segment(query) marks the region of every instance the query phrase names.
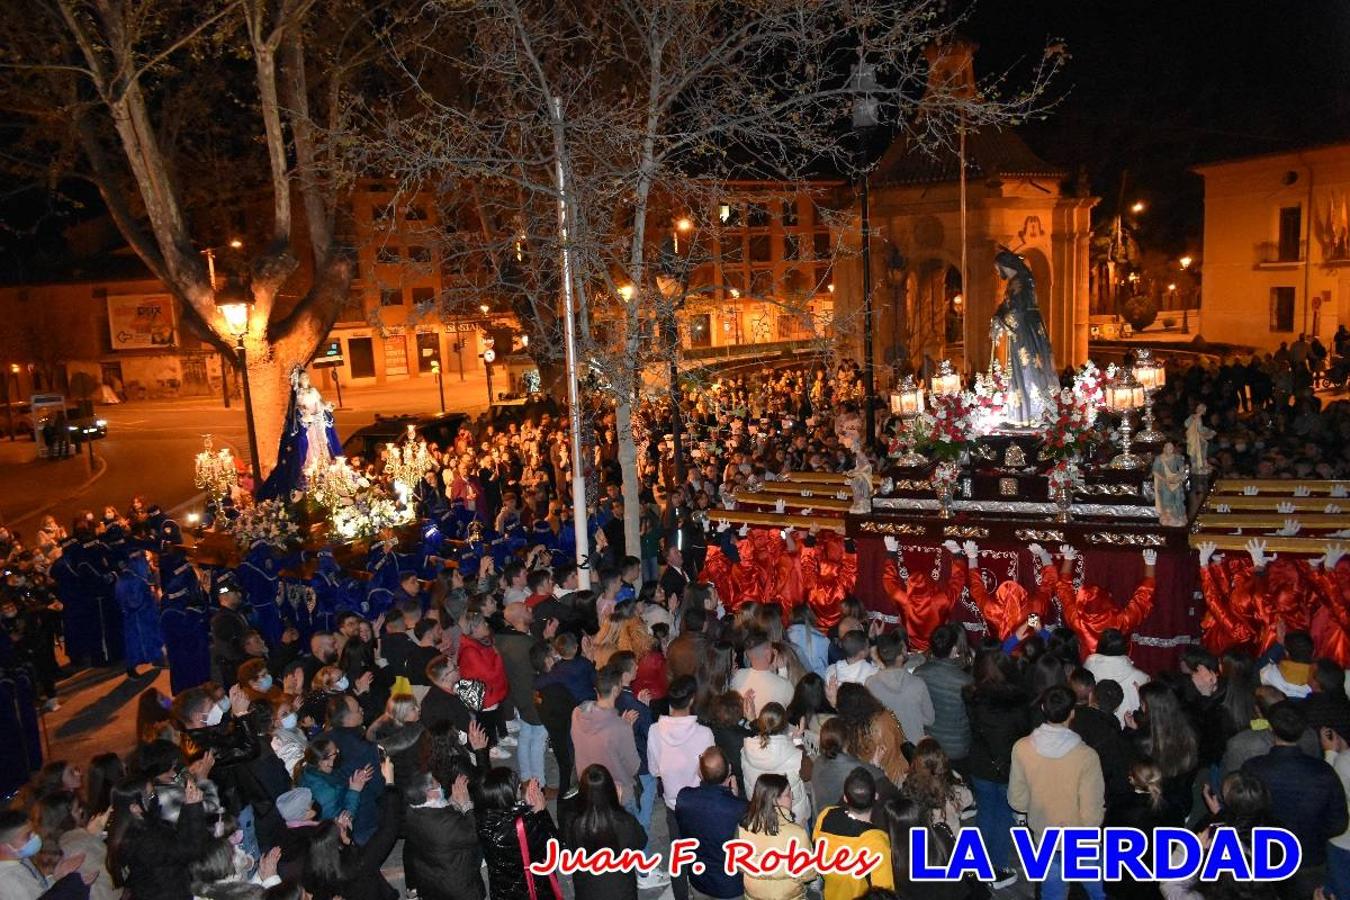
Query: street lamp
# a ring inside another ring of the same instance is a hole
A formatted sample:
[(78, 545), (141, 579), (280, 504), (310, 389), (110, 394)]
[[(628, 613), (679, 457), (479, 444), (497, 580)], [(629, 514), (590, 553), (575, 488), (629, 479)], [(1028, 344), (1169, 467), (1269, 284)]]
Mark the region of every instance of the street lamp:
[(260, 463), (251, 397), (249, 374), (247, 364), (247, 354), (244, 339), (247, 334), (252, 303), (251, 291), (238, 277), (230, 277), (219, 291), (215, 293), (216, 305), (221, 314), (228, 332), (236, 338), (235, 350), (242, 379), (242, 389), (253, 480), (255, 493), (261, 486)]
[(432, 359), (431, 364), (431, 371), (436, 376), (438, 388), (440, 407), (440, 411), (443, 415), (446, 411), (445, 400), (441, 368), (439, 360)]
[(859, 59), (850, 76), (850, 86), (854, 96), (852, 107), (852, 124), (857, 137), (860, 191), (861, 253), (864, 330), (863, 338), (864, 344), (863, 382), (865, 398), (866, 445), (871, 446), (876, 439), (873, 330), (872, 287), (870, 264), (870, 212), (869, 175), (866, 164), (870, 136), (878, 125), (878, 101), (871, 93), (878, 88), (874, 66), (864, 60), (860, 46)]
[(1146, 204), (1142, 201), (1136, 201), (1131, 205), (1130, 210), (1132, 213), (1137, 215), (1143, 212), (1146, 208)]
[(1193, 264), (1193, 257), (1187, 255), (1183, 255), (1178, 261), (1181, 269), (1186, 270)]

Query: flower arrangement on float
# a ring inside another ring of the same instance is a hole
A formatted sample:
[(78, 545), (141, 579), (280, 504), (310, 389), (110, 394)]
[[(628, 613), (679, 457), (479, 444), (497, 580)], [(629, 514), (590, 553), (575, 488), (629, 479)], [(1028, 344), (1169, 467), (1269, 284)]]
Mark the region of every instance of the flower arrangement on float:
[(1076, 387), (1062, 389), (1049, 397), (1043, 409), (1040, 427), (1040, 456), (1044, 459), (1064, 460), (1078, 458), (1097, 436), (1096, 421), (1097, 406), (1090, 396), (1081, 394)]
[(970, 447), (975, 434), (972, 402), (966, 394), (931, 395), (929, 409), (909, 420), (902, 438), (918, 452), (930, 458), (955, 463)]
[(1074, 377), (1073, 392), (1088, 408), (1091, 422), (1095, 424), (1097, 413), (1106, 405), (1105, 386), (1113, 376), (1114, 366), (1109, 367), (1106, 372), (1100, 371), (1090, 359), (1084, 365)]
[(240, 548), (249, 548), (259, 544), (279, 549), (284, 549), (299, 540), (300, 530), (285, 502), (280, 499), (272, 499), (251, 504), (240, 509), (236, 518), (227, 521), (227, 528)]
[(971, 411), (972, 428), (975, 435), (983, 437), (994, 432), (1004, 420), (1004, 412), (1007, 402), (1009, 388), (1006, 375), (1000, 363), (995, 359), (989, 372), (976, 375), (974, 390), (965, 396)]
[(334, 535), (343, 542), (374, 537), (386, 531), (411, 524), (415, 518), (415, 510), (411, 501), (411, 489), (401, 480), (395, 479), (390, 486), (371, 480), (351, 466), (345, 458), (340, 457), (315, 470), (309, 479), (309, 494), (327, 511)]

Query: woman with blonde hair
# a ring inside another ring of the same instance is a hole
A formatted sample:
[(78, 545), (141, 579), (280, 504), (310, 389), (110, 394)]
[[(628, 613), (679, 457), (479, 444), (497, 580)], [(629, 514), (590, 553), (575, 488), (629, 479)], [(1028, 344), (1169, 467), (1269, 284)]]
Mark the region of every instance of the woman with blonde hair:
[(430, 742), (425, 729), (420, 722), (420, 706), (412, 693), (397, 693), (390, 696), (384, 713), (371, 724), (366, 733), (367, 739), (377, 743), (394, 764), (395, 783), (400, 787), (405, 786), (417, 772), (425, 747)]
[(616, 652), (630, 651), (639, 662), (654, 648), (655, 641), (642, 618), (636, 614), (636, 603), (625, 602), (617, 605), (611, 615), (605, 619), (591, 645), (593, 661), (597, 669), (604, 667)]
[[(781, 774), (765, 773), (759, 777), (750, 794), (749, 806), (737, 832), (737, 838), (753, 845), (752, 859), (758, 862), (768, 850), (784, 853), (793, 841), (800, 850), (809, 852), (811, 847), (810, 837), (804, 827), (793, 820), (792, 810), (795, 797), (788, 778)], [(781, 863), (756, 876), (746, 875), (744, 879), (744, 896), (753, 900), (803, 900), (806, 895), (806, 884), (814, 880), (816, 873), (810, 868), (794, 875)]]
[(792, 813), (795, 821), (803, 823), (811, 822), (811, 802), (805, 783), (810, 780), (811, 763), (800, 745), (800, 741), (789, 734), (789, 725), (786, 711), (780, 703), (770, 702), (760, 710), (753, 724), (754, 735), (744, 739), (741, 755), (741, 762), (744, 781), (743, 789), (747, 797), (754, 797), (756, 783), (761, 775), (768, 773), (782, 775), (788, 780), (792, 797)]
[[(1164, 777), (1161, 767), (1150, 759), (1144, 758), (1131, 765), (1127, 777), (1131, 790), (1130, 795), (1112, 799), (1107, 808), (1104, 822), (1104, 826), (1136, 828), (1148, 836), (1150, 845), (1146, 851), (1152, 857), (1152, 837), (1156, 828), (1169, 825), (1164, 794)], [(1136, 881), (1124, 872), (1121, 881), (1113, 886), (1113, 895), (1126, 900), (1156, 900), (1160, 895), (1159, 884)]]

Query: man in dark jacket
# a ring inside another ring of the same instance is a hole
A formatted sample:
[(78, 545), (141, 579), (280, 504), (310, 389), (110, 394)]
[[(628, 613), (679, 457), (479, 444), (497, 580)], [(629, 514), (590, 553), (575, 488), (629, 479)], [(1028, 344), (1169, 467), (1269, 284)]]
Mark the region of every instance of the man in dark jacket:
[(718, 899), (742, 897), (744, 891), (742, 874), (727, 875), (724, 871), (724, 843), (734, 839), (747, 808), (746, 801), (736, 796), (728, 764), (722, 750), (714, 746), (703, 751), (699, 758), (700, 785), (682, 789), (677, 797), (675, 816), (682, 838), (698, 839), (697, 860), (703, 864), (703, 872), (695, 875), (692, 869), (687, 869), (690, 886), (701, 894)]
[(1077, 706), (1069, 726), (1098, 754), (1105, 781), (1105, 794), (1108, 805), (1130, 796), (1133, 791), (1127, 777), (1132, 758), (1132, 749), (1115, 714), (1123, 699), (1123, 688), (1114, 679), (1103, 679), (1093, 686), (1088, 704)]
[(482, 854), (477, 836), (475, 818), (468, 792), (467, 779), (463, 776), (447, 790), (429, 774), (423, 773), (413, 777), (404, 790), (404, 798), (408, 806), (403, 825), (405, 839), (403, 858), (407, 885), (423, 900), (482, 900), (485, 894), (481, 872)]
[(223, 577), (217, 589), (220, 608), (213, 616), (210, 623), (211, 639), (211, 672), (213, 680), (227, 689), (235, 683), (237, 667), (247, 658), (242, 645), (250, 628), (247, 620), (239, 610), (242, 603), (242, 593), (232, 580)]
[(1296, 745), (1309, 723), (1302, 709), (1291, 700), (1274, 704), (1267, 715), (1275, 740), (1268, 754), (1248, 760), (1241, 770), (1259, 778), (1270, 792), (1273, 824), (1289, 829), (1298, 837), (1302, 850), (1301, 865), (1293, 880), (1295, 892), (1289, 896), (1311, 896), (1313, 889), (1323, 884), (1328, 840), (1342, 833), (1350, 822), (1347, 812), (1345, 792), (1335, 770), (1323, 760), (1308, 756)]
[(334, 742), (339, 752), (338, 767), (334, 771), (344, 783), (357, 771), (369, 766), (377, 773), (361, 793), (360, 803), (352, 822), (352, 840), (358, 844), (365, 844), (374, 834), (379, 823), (378, 802), (386, 783), (380, 774), (381, 762), (377, 745), (365, 738), (361, 708), (355, 697), (343, 694), (332, 698), (329, 703), (327, 718), (328, 730), (321, 736)]
[(535, 672), (535, 705), (540, 721), (546, 729), (557, 763), (559, 774), (558, 794), (563, 796), (570, 790), (575, 766), (570, 730), (572, 715), (578, 704), (567, 684), (552, 675), (555, 659), (549, 648), (541, 642), (530, 649), (530, 660)]
[[(971, 741), (971, 727), (964, 701), (964, 689), (974, 680), (956, 656), (960, 626), (949, 623), (937, 627), (930, 636), (929, 660), (914, 671), (927, 684), (934, 711), (934, 721), (927, 731), (928, 736), (933, 737), (947, 754), (954, 769), (964, 774)], [(907, 736), (917, 743), (916, 736)]]
[(456, 730), (467, 734), (473, 715), (455, 691), (455, 686), (459, 679), (459, 670), (453, 658), (442, 655), (434, 658), (425, 669), (430, 688), (422, 702), (419, 720), (429, 731), (443, 723), (449, 722)]
[(260, 746), (248, 698), (237, 684), (230, 691), (228, 700), (229, 708), (227, 712), (202, 689), (190, 689), (175, 698), (174, 711), (183, 726), (181, 749), (184, 759), (194, 763), (209, 752), (215, 757), (211, 770), (211, 779), (217, 785), (223, 804), (234, 814), (242, 808), (244, 800), (239, 789), (239, 769), (257, 758)]
[[(494, 644), (503, 662), (508, 683), (508, 702), (520, 719), (521, 725), (518, 737), (518, 761), (521, 780), (537, 779), (541, 784), (546, 784), (544, 765), (547, 734), (535, 706), (535, 671), (530, 659), (530, 650), (537, 642), (531, 632), (533, 613), (524, 602), (507, 604), (503, 612), (507, 628), (493, 637)], [(544, 631), (546, 639), (552, 637), (556, 622)]]

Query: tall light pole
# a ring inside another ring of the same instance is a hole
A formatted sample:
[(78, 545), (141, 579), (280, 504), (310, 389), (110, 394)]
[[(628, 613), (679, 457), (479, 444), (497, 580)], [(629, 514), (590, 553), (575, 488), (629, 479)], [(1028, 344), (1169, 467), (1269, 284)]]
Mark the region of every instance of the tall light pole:
[(216, 304), (224, 319), (228, 329), (236, 338), (235, 350), (242, 381), (242, 390), (252, 473), (255, 493), (262, 485), (260, 463), (247, 364), (247, 352), (244, 339), (247, 334), (252, 303), (252, 296), (247, 286), (238, 278), (229, 278), (221, 289), (215, 293)]
[(878, 102), (871, 93), (877, 86), (874, 66), (865, 61), (860, 47), (860, 55), (851, 77), (851, 85), (855, 95), (852, 108), (852, 119), (857, 142), (860, 187), (862, 294), (864, 319), (863, 339), (864, 345), (863, 380), (865, 400), (865, 445), (870, 448), (876, 440), (872, 279), (870, 263), (870, 210), (868, 156), (870, 138), (878, 123)]
[(440, 411), (443, 415), (446, 411), (445, 399), (441, 368), (439, 360), (432, 360), (431, 365), (431, 369), (437, 380), (440, 407)]

